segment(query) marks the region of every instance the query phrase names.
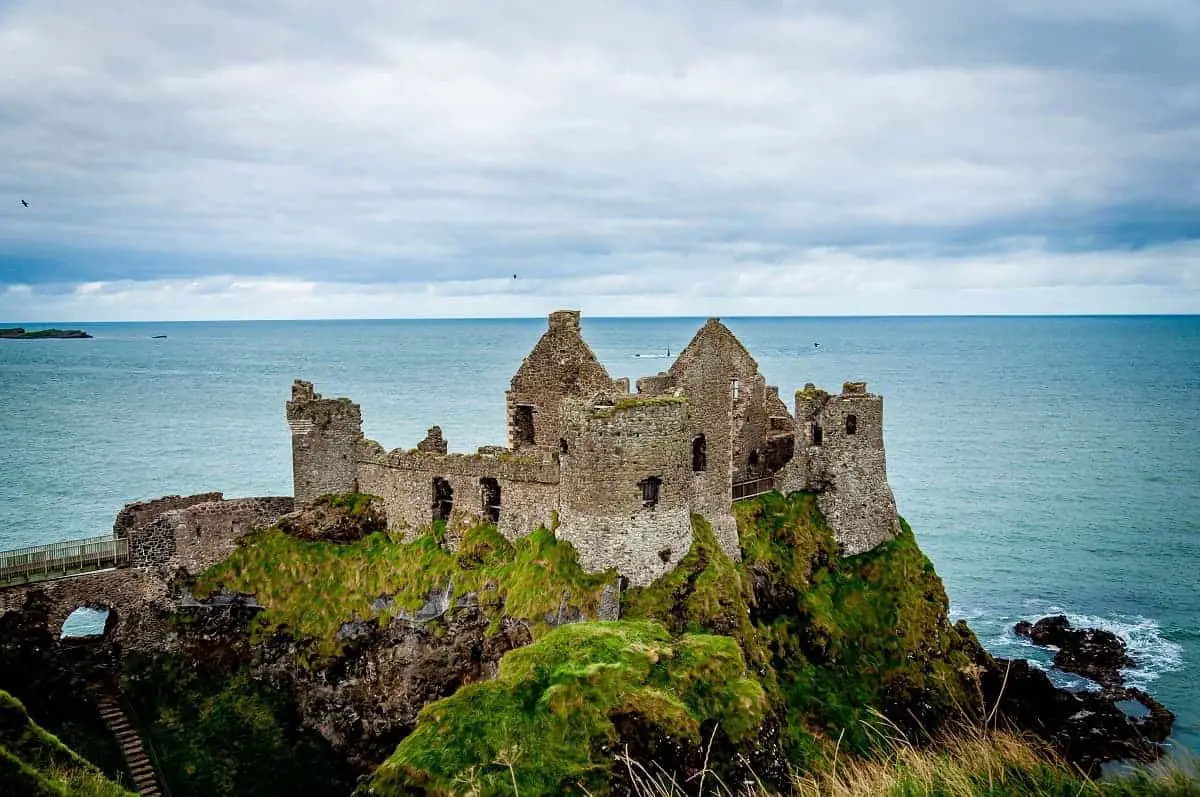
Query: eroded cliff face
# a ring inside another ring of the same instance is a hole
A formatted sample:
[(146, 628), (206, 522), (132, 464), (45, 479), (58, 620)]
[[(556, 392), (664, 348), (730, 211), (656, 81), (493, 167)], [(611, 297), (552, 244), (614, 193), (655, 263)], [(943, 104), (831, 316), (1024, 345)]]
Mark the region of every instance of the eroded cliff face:
[[(843, 557), (813, 493), (771, 494), (736, 505), (741, 559), (730, 558), (703, 517), (692, 518), (693, 544), (676, 568), (645, 587), (616, 591), (616, 573), (589, 574), (580, 567), (574, 548), (546, 529), (512, 542), (487, 525), (465, 531), (454, 552), (441, 544), (439, 526), (408, 542), (383, 532), (345, 534), (339, 520), (326, 540), (305, 530), (296, 538), (275, 527), (244, 538), (228, 559), (171, 586), (174, 594), (190, 594), (170, 621), (174, 642), (170, 655), (118, 655), (125, 689), (168, 759), (168, 781), (176, 794), (347, 794), (361, 775), (365, 794), (509, 793), (515, 778), (522, 794), (632, 791), (624, 758), (665, 768), (684, 784), (706, 764), (730, 784), (751, 776), (783, 789), (791, 773), (820, 767), (833, 755), (869, 754), (895, 730), (927, 741), (943, 727), (988, 717), (1036, 732), (1088, 767), (1114, 757), (1154, 758), (1160, 731), (1126, 719), (1115, 706), (1058, 691), (1039, 673), (990, 658), (964, 623), (951, 624), (943, 586), (906, 524), (897, 537), (861, 556)], [(61, 644), (33, 641), (47, 648), (47, 666), (68, 667)], [(371, 504), (345, 500), (348, 513)], [(617, 612), (620, 622), (593, 622)]]

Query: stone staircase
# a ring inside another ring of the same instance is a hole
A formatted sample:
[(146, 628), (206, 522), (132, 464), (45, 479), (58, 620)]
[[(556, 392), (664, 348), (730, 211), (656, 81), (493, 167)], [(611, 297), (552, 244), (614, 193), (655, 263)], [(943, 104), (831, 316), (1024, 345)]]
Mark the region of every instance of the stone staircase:
[(109, 689), (101, 687), (95, 687), (94, 694), (100, 714), (110, 731), (117, 740), (132, 777), (134, 790), (144, 797), (162, 797), (157, 775), (140, 737), (115, 697)]

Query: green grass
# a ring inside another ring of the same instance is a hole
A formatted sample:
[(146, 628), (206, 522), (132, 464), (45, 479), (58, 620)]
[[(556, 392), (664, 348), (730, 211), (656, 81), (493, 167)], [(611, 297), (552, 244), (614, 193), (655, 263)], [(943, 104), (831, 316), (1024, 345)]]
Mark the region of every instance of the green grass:
[(124, 663), (123, 690), (146, 725), (145, 729), (157, 752), (159, 766), (175, 797), (322, 797), (347, 794), (352, 788), (353, 777), (344, 763), (317, 732), (304, 726), (289, 691), (252, 679), (245, 670), (224, 671), (186, 655), (164, 654), (153, 656), (130, 656)]
[(394, 755), (378, 769), (364, 793), (372, 795), (404, 795), (418, 789), (425, 793), (478, 795), (604, 793), (614, 756), (607, 746), (618, 740), (612, 717), (635, 714), (645, 725), (698, 745), (702, 723), (716, 720), (733, 739), (745, 740), (759, 727), (766, 705), (764, 691), (748, 673), (738, 646), (730, 637), (690, 634), (675, 638), (658, 622), (573, 623), (554, 630), (532, 644), (505, 654), (496, 680), (470, 685), (422, 710), (417, 729), (399, 745)]
[[(271, 634), (281, 631), (311, 643), (311, 662), (317, 663), (342, 652), (337, 633), (342, 624), (353, 619), (388, 618), (402, 611), (415, 611), (425, 603), (431, 591), (452, 584), (456, 599), (473, 592), (497, 627), (503, 617), (527, 620), (535, 637), (547, 630), (568, 606), (595, 617), (603, 588), (615, 581), (614, 573), (587, 574), (579, 567), (573, 547), (559, 541), (544, 527), (512, 544), (489, 525), (467, 529), (456, 554), (441, 547), (436, 528), (408, 543), (379, 532), (350, 544), (301, 541), (272, 529), (248, 539), (228, 558), (200, 576), (194, 590), (198, 596), (220, 589), (251, 594), (267, 609), (256, 618), (255, 634)], [(392, 599), (390, 607), (376, 610), (371, 605), (383, 595)]]
[(132, 797), (132, 793), (104, 777), (101, 772), (31, 720), (22, 703), (0, 689), (0, 783), (4, 788), (3, 793), (47, 797)]
[(802, 761), (820, 754), (815, 735), (841, 740), (841, 749), (861, 753), (871, 752), (882, 739), (877, 711), (908, 733), (934, 733), (945, 720), (975, 717), (982, 704), (973, 660), (980, 646), (966, 625), (951, 625), (948, 620), (949, 603), (942, 584), (904, 521), (900, 536), (865, 554), (844, 558), (836, 555), (836, 544), (810, 493), (785, 497), (773, 493), (735, 506), (744, 556), (740, 566), (757, 599), (751, 611), (761, 644), (765, 645), (787, 714), (794, 757)]

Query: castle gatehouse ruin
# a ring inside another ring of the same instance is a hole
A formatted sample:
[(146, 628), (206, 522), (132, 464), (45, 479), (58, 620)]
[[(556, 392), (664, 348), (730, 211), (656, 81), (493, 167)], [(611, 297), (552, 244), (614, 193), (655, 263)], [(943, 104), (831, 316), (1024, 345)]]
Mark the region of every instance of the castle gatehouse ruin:
[(296, 380), (286, 412), (292, 436), (295, 501), (302, 506), (325, 494), (359, 492), (382, 497), (391, 526), (412, 536), (435, 521), (445, 521), (448, 545), (467, 523), (489, 521), (512, 540), (546, 525), (577, 548), (582, 566), (595, 573), (613, 567), (633, 585), (644, 585), (674, 568), (692, 547), (692, 514), (705, 516), (728, 555), (739, 557), (732, 502), (772, 490), (817, 492), (819, 504), (846, 556), (868, 551), (899, 532), (894, 499), (887, 482), (882, 427), (882, 397), (868, 393), (864, 382), (847, 382), (837, 396), (808, 385), (797, 393), (791, 410), (759, 372), (754, 358), (718, 319), (709, 319), (666, 372), (638, 379), (632, 392), (628, 378), (612, 379), (582, 337), (578, 311), (551, 312), (547, 329), (513, 377), (507, 395), (508, 445), (483, 447), (473, 454), (451, 453), (439, 426), (413, 449), (388, 451), (363, 435), (360, 407), (347, 398), (323, 399), (309, 382)]

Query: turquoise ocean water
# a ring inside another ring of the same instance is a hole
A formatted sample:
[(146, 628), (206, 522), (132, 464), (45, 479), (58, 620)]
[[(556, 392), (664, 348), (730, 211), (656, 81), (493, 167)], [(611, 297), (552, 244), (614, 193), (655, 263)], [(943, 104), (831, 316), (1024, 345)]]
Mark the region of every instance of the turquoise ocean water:
[[(832, 390), (848, 379), (863, 379), (884, 396), (889, 475), (900, 507), (944, 580), (956, 615), (966, 618), (993, 652), (1048, 660), (1044, 652), (1024, 646), (1006, 630), (1017, 620), (1062, 610), (1078, 622), (1110, 628), (1126, 636), (1140, 667), (1130, 675), (1178, 713), (1177, 738), (1195, 751), (1200, 743), (1200, 317), (1064, 318), (726, 319), (785, 397), (809, 380)], [(290, 442), (283, 411), (292, 378), (308, 378), (325, 395), (348, 395), (362, 404), (366, 434), (389, 448), (413, 446), (431, 424), (441, 424), (454, 451), (504, 443), (504, 391), (512, 374), (545, 327), (544, 319), (535, 320), (85, 324), (94, 341), (0, 341), (0, 549), (106, 533), (123, 502), (169, 494), (219, 489), (232, 496), (290, 493)], [(684, 347), (702, 319), (584, 319), (584, 334), (613, 376), (638, 377), (666, 367), (670, 361), (632, 355)]]

